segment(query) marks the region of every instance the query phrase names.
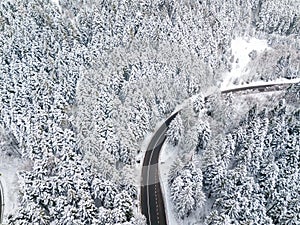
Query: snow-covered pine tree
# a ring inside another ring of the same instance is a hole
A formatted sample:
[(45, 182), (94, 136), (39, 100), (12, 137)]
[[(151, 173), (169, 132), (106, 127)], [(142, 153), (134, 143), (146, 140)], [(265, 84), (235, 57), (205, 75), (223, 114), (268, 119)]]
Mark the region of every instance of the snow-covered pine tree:
[(192, 104), (193, 104), (193, 109), (195, 113), (198, 113), (202, 111), (200, 110), (203, 110), (205, 106), (205, 103), (204, 98), (202, 94), (199, 94), (195, 99)]
[(208, 122), (200, 120), (199, 119), (196, 125), (196, 128), (197, 144), (195, 151), (200, 154), (206, 149), (211, 135), (211, 131)]
[(183, 136), (184, 128), (182, 120), (180, 114), (178, 114), (171, 122), (166, 133), (167, 137), (167, 141), (174, 146), (177, 146), (181, 140), (182, 136)]
[(202, 174), (201, 170), (196, 168), (194, 162), (192, 161), (183, 166), (181, 170), (177, 170), (177, 172), (171, 169), (170, 173), (176, 173), (174, 174), (169, 174), (169, 184), (171, 193), (171, 197), (175, 210), (178, 214), (179, 218), (183, 219), (187, 217), (197, 209), (201, 209), (205, 201), (205, 196), (202, 190)]

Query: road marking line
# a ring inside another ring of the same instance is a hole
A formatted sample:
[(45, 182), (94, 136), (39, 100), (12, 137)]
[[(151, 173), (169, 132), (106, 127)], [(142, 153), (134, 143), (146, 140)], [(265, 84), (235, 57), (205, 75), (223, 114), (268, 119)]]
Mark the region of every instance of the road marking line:
[[(147, 181), (146, 185), (147, 195), (147, 202), (149, 218), (150, 225), (151, 225), (151, 212), (150, 208), (149, 191), (149, 175), (151, 164), (151, 160), (153, 156), (153, 153), (155, 149), (157, 144), (160, 140), (160, 139), (167, 129), (168, 128), (165, 123), (161, 126), (165, 125), (165, 128), (164, 128), (162, 133), (160, 135), (157, 141), (156, 141), (151, 153), (148, 166), (147, 175)], [(156, 172), (157, 174), (157, 170), (156, 168)], [(151, 141), (149, 144), (150, 145)]]

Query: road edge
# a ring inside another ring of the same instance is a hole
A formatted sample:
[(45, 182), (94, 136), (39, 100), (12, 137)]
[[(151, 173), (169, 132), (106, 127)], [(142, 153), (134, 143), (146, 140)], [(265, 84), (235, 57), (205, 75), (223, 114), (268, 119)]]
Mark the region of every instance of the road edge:
[(3, 224), (4, 212), (4, 204), (5, 206), (4, 201), (4, 189), (0, 178), (0, 224)]
[(171, 224), (169, 222), (169, 220), (170, 222), (168, 213), (166, 213), (167, 205), (167, 200), (165, 199), (167, 196), (163, 182), (162, 176), (160, 170), (161, 157), (160, 157), (161, 155), (162, 149), (163, 151), (166, 146), (166, 139), (163, 144), (159, 153), (158, 160), (158, 173), (160, 186), (162, 194), (162, 197), (164, 205), (165, 210), (166, 220), (167, 224)]

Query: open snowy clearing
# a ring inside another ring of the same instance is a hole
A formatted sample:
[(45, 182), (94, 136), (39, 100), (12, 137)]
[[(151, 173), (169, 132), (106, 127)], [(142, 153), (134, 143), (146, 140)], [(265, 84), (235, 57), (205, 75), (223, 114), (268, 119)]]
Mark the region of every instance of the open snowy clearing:
[(257, 51), (257, 55), (261, 53), (265, 50), (270, 49), (270, 47), (268, 47), (267, 40), (261, 40), (254, 38), (247, 40), (241, 37), (239, 37), (231, 41), (231, 47), (234, 58), (233, 66), (231, 72), (225, 73), (223, 77), (223, 81), (221, 85), (221, 90), (227, 89), (228, 87), (232, 87), (234, 83), (238, 78), (247, 73), (247, 66), (250, 61), (249, 53), (254, 50), (255, 51)]

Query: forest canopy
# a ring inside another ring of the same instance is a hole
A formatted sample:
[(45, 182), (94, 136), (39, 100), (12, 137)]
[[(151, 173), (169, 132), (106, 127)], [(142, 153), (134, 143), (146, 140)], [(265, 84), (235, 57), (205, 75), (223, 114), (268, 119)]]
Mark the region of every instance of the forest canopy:
[[(250, 73), (243, 81), (270, 80), (280, 77), (289, 78), (299, 78), (299, 57), (300, 7), (297, 1), (223, 0), (186, 1), (160, 0), (151, 1), (109, 0), (61, 0), (54, 2), (47, 0), (1, 0), (0, 7), (0, 123), (1, 157), (17, 157), (25, 164), (18, 174), (19, 184), (19, 200), (17, 210), (5, 218), (9, 224), (145, 224), (144, 216), (138, 210), (138, 182), (134, 175), (141, 144), (146, 134), (153, 130), (157, 122), (169, 115), (184, 100), (201, 93), (206, 93), (211, 87), (218, 88), (224, 74), (232, 69), (231, 41), (237, 37), (266, 39), (271, 49), (253, 59)], [(244, 210), (259, 208), (257, 216), (266, 223), (292, 223), (300, 219), (290, 215), (299, 215), (297, 202), (291, 199), (297, 195), (298, 169), (295, 157), (299, 151), (299, 112), (295, 108), (299, 106), (288, 93), (286, 97), (287, 106), (282, 102), (273, 109), (255, 109), (240, 126), (232, 130), (227, 116), (218, 111), (218, 104), (205, 105), (202, 95), (193, 104), (194, 112), (202, 113), (208, 108), (221, 129), (225, 127), (227, 146), (222, 145), (217, 152), (211, 144), (216, 131), (206, 118), (198, 121), (195, 129), (191, 132), (184, 127), (185, 119), (177, 118), (169, 132), (169, 141), (176, 145), (189, 145), (188, 150), (196, 146), (196, 152), (206, 158), (200, 166), (196, 163), (181, 166), (182, 172), (171, 182), (172, 194), (177, 206), (183, 206), (174, 195), (196, 200), (184, 209), (177, 208), (178, 215), (183, 218), (204, 206), (205, 198), (213, 197), (217, 201), (206, 220), (208, 224), (213, 224), (222, 219), (259, 222), (248, 218)], [(233, 210), (233, 198), (240, 202), (245, 198), (250, 205)], [(288, 92), (299, 98), (299, 90), (296, 85)], [(179, 183), (188, 194), (173, 191)], [(228, 185), (231, 189), (221, 190), (220, 185)], [(285, 208), (278, 207), (281, 202), (286, 204)], [(284, 188), (291, 191), (285, 196)], [(239, 219), (240, 212), (245, 217)], [(185, 174), (191, 175), (187, 180)]]

